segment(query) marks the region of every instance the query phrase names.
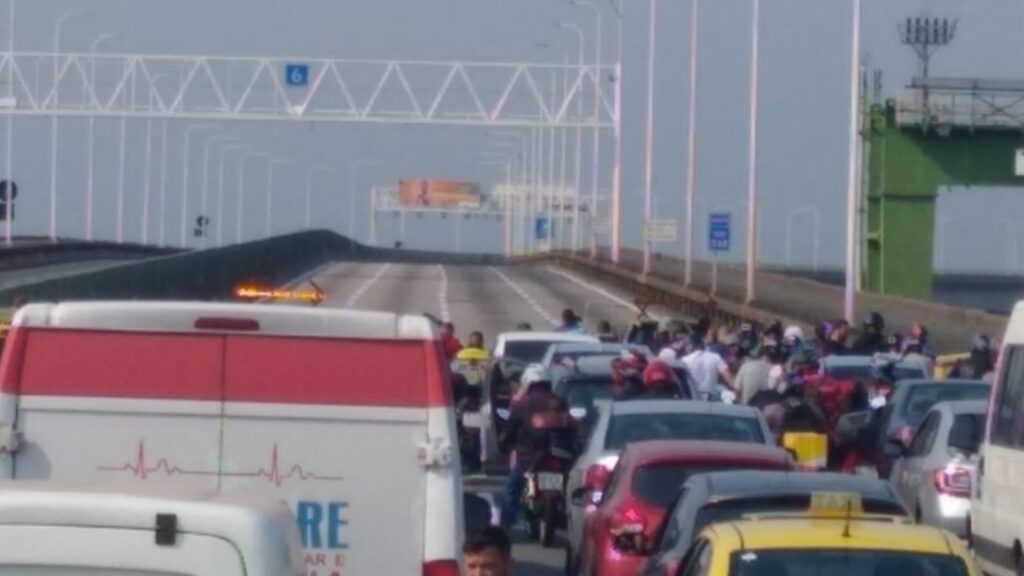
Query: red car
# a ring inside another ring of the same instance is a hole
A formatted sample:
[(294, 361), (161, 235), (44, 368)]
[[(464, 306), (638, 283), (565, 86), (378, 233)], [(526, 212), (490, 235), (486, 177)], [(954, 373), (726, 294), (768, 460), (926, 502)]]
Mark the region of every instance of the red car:
[(674, 502), (681, 487), (691, 475), (714, 471), (741, 469), (774, 470), (789, 470), (795, 468), (791, 456), (784, 449), (760, 444), (705, 441), (665, 441), (659, 440), (626, 445), (606, 487), (596, 486), (591, 489), (604, 488), (603, 496), (596, 510), (587, 517), (579, 559), (578, 573), (586, 576), (635, 575), (644, 567), (667, 510)]

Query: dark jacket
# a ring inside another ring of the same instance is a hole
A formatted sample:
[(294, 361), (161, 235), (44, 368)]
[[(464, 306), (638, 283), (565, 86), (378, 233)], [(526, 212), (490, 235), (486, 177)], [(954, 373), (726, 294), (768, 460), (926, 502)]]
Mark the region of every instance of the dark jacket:
[(501, 445), (504, 450), (515, 450), (517, 462), (528, 468), (538, 459), (544, 456), (553, 445), (571, 452), (575, 442), (575, 425), (569, 413), (568, 402), (546, 389), (530, 391), (512, 410), (501, 440)]
[(886, 339), (884, 334), (876, 332), (864, 332), (856, 340), (852, 348), (852, 353), (856, 355), (862, 355), (866, 356), (878, 353), (883, 353), (887, 351)]

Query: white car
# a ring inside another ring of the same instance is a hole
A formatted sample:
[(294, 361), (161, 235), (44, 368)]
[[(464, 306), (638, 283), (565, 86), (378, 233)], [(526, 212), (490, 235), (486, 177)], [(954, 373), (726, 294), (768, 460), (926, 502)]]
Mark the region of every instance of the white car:
[(14, 317), (0, 370), (0, 478), (101, 483), (167, 483), (195, 488), (257, 491), (286, 501), (295, 513), (309, 574), (378, 575), (457, 575), (463, 535), (462, 494), (458, 441), (445, 359), (432, 325), (424, 317), (308, 307), (182, 302), (83, 303), (26, 305)]
[(600, 344), (598, 337), (574, 332), (544, 332), (522, 331), (501, 333), (498, 337), (492, 354), (495, 359), (513, 358), (528, 363), (541, 363), (551, 344), (562, 343), (579, 343)]
[(198, 489), (137, 484), (130, 487), (111, 488), (52, 482), (15, 482), (0, 486), (0, 573), (43, 575), (100, 574), (202, 576), (298, 576), (306, 574), (300, 538), (293, 515), (279, 499)]
[[(575, 558), (581, 547), (585, 518), (594, 508), (593, 502), (580, 506), (573, 504), (573, 493), (586, 485), (588, 476), (607, 475), (614, 469), (621, 451), (626, 444), (654, 440), (692, 440), (725, 441), (775, 445), (774, 438), (761, 412), (751, 407), (699, 401), (673, 400), (632, 400), (612, 403), (606, 408), (601, 410), (587, 446), (580, 455), (569, 475), (566, 491), (566, 509), (568, 513), (568, 558)], [(600, 494), (594, 493), (595, 498), (599, 500)]]

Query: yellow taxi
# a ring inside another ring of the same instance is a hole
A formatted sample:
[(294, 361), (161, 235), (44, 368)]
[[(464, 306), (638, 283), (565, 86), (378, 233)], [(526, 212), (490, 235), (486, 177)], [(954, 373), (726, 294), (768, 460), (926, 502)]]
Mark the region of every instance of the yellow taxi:
[(904, 520), (862, 514), (858, 497), (854, 495), (812, 495), (812, 509), (809, 514), (797, 516), (764, 516), (747, 520), (712, 525), (703, 531), (679, 566), (676, 576), (983, 576), (964, 546), (954, 535), (934, 528), (910, 524)]

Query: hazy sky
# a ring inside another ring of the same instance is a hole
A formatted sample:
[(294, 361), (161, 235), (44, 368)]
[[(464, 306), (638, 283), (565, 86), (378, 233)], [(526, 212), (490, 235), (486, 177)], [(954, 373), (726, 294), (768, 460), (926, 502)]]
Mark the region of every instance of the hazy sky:
[[(560, 61), (565, 50), (575, 58), (576, 36), (555, 26), (558, 20), (577, 21), (593, 40), (591, 11), (556, 0), (22, 0), (18, 3), (17, 43), (20, 50), (52, 50), (54, 22), (64, 11), (91, 13), (67, 22), (62, 41), (66, 51), (84, 51), (100, 33), (116, 34), (104, 50), (121, 52), (459, 60)], [(821, 265), (838, 265), (842, 255), (851, 0), (763, 0), (759, 189), (762, 200), (762, 259), (777, 263), (812, 264), (816, 250)], [(347, 225), (348, 162), (359, 158), (385, 164), (359, 170), (359, 234), (366, 231), (365, 191), (371, 184), (392, 185), (398, 178), (424, 176), (480, 180), (487, 186), (501, 175), (481, 164), (478, 154), (489, 138), (483, 128), (282, 124), (230, 124), (224, 130), (260, 151), (301, 161), (279, 169), (274, 229), (279, 232), (302, 226), (305, 167), (335, 165), (341, 172), (317, 177), (313, 223), (344, 230)], [(702, 0), (699, 141), (700, 221), (708, 209), (732, 210), (736, 224), (743, 223), (746, 198), (747, 88), (750, 41), (750, 0)], [(864, 49), (869, 67), (882, 69), (886, 94), (899, 92), (916, 70), (916, 57), (898, 42), (896, 27), (901, 18), (923, 13), (960, 18), (956, 43), (936, 56), (932, 67), (936, 75), (1019, 78), (1024, 76), (1024, 3), (1019, 0), (864, 0)], [(656, 112), (655, 190), (659, 215), (682, 218), (685, 156), (689, 0), (659, 0)], [(944, 233), (936, 260), (946, 268), (1020, 272), (1017, 227), (997, 222), (1024, 212), (1024, 202), (1012, 191), (971, 189), (941, 195), (939, 213)], [(642, 203), (648, 2), (626, 0), (624, 182), (626, 243), (639, 244)], [(48, 213), (50, 145), (49, 119), (16, 120), (15, 174), (20, 190), (17, 233), (45, 233)], [(79, 237), (84, 231), (85, 119), (61, 120), (60, 234)], [(96, 228), (100, 237), (114, 238), (118, 120), (97, 121)], [(128, 123), (127, 239), (140, 238), (145, 121)], [(184, 122), (173, 122), (170, 131), (166, 235), (178, 240)], [(247, 207), (244, 220), (248, 238), (262, 233), (266, 166), (254, 161), (247, 171)], [(454, 248), (452, 221), (409, 221), (406, 242), (426, 248)], [(464, 248), (498, 250), (501, 230), (492, 222), (468, 222), (462, 228)], [(605, 12), (605, 58), (613, 54), (615, 14), (606, 0), (594, 0)], [(603, 137), (602, 190), (609, 185), (611, 138)], [(195, 146), (191, 203), (198, 197), (201, 148)], [(381, 240), (391, 243), (398, 231), (395, 220), (381, 223)], [(229, 164), (228, 204), (233, 203), (238, 172)], [(742, 258), (743, 231), (735, 231), (732, 258)], [(151, 240), (159, 229), (154, 178)], [(990, 230), (967, 243), (964, 231)], [(705, 232), (701, 221), (697, 245), (703, 250)], [(224, 223), (233, 238), (234, 218)], [(582, 185), (589, 191), (588, 163)], [(817, 219), (818, 249), (812, 240)]]

